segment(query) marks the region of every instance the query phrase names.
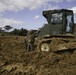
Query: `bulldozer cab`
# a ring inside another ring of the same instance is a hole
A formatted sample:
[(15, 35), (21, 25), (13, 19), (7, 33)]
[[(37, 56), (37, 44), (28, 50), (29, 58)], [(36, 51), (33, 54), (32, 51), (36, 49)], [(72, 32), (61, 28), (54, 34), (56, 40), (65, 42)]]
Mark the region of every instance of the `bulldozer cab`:
[(73, 11), (71, 10), (62, 9), (60, 10), (53, 10), (43, 11), (43, 15), (46, 19), (48, 23), (49, 24), (46, 24), (42, 27), (40, 31), (39, 36), (48, 35), (53, 35), (66, 34), (68, 33), (73, 34), (74, 32), (74, 24), (73, 15)]

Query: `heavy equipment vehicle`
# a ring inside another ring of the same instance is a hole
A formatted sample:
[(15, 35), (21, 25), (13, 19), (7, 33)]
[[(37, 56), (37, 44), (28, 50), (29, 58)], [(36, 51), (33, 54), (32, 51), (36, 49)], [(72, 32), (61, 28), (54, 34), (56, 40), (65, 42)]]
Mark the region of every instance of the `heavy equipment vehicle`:
[(52, 51), (55, 52), (60, 51), (64, 50), (62, 51), (68, 50), (72, 50), (76, 49), (76, 41), (75, 37), (76, 33), (76, 24), (74, 22), (74, 14), (72, 10), (63, 9), (60, 9), (56, 10), (51, 10), (43, 11), (43, 15), (46, 19), (48, 23), (49, 24), (44, 24), (44, 26), (38, 29), (37, 33), (37, 37), (35, 39), (36, 46), (38, 50), (45, 51)]

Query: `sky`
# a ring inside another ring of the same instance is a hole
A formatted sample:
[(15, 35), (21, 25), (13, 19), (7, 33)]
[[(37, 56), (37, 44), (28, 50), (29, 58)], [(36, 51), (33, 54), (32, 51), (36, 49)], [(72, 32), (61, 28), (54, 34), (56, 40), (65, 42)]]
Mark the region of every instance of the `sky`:
[(13, 27), (14, 28), (20, 29), (22, 28), (30, 30), (31, 29), (37, 29), (41, 27), (48, 22), (46, 20), (43, 16), (42, 13), (42, 11), (46, 10), (61, 9), (68, 9), (73, 10), (74, 14), (74, 21), (76, 24), (76, 0), (0, 0), (0, 27), (5, 27), (3, 26), (9, 25)]

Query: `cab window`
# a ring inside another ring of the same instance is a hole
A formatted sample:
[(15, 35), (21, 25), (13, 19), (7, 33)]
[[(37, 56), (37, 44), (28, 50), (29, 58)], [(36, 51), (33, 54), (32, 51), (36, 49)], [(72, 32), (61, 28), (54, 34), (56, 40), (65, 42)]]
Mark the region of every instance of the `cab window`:
[(66, 28), (66, 32), (71, 32), (72, 30), (73, 24), (72, 19), (72, 15), (67, 15), (66, 19), (67, 23)]
[(51, 23), (62, 23), (62, 13), (55, 13), (51, 15)]

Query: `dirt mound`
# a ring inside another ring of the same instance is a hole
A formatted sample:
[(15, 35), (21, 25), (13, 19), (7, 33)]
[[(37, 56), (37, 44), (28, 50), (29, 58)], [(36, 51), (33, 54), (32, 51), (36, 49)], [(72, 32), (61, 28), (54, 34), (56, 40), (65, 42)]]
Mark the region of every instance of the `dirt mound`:
[(19, 37), (17, 40), (15, 36), (11, 37), (0, 37), (0, 75), (76, 75), (76, 51), (70, 52), (63, 52), (57, 53), (41, 52), (37, 52), (36, 49), (33, 53), (32, 51), (28, 52), (25, 50), (25, 46), (23, 42), (24, 37)]

